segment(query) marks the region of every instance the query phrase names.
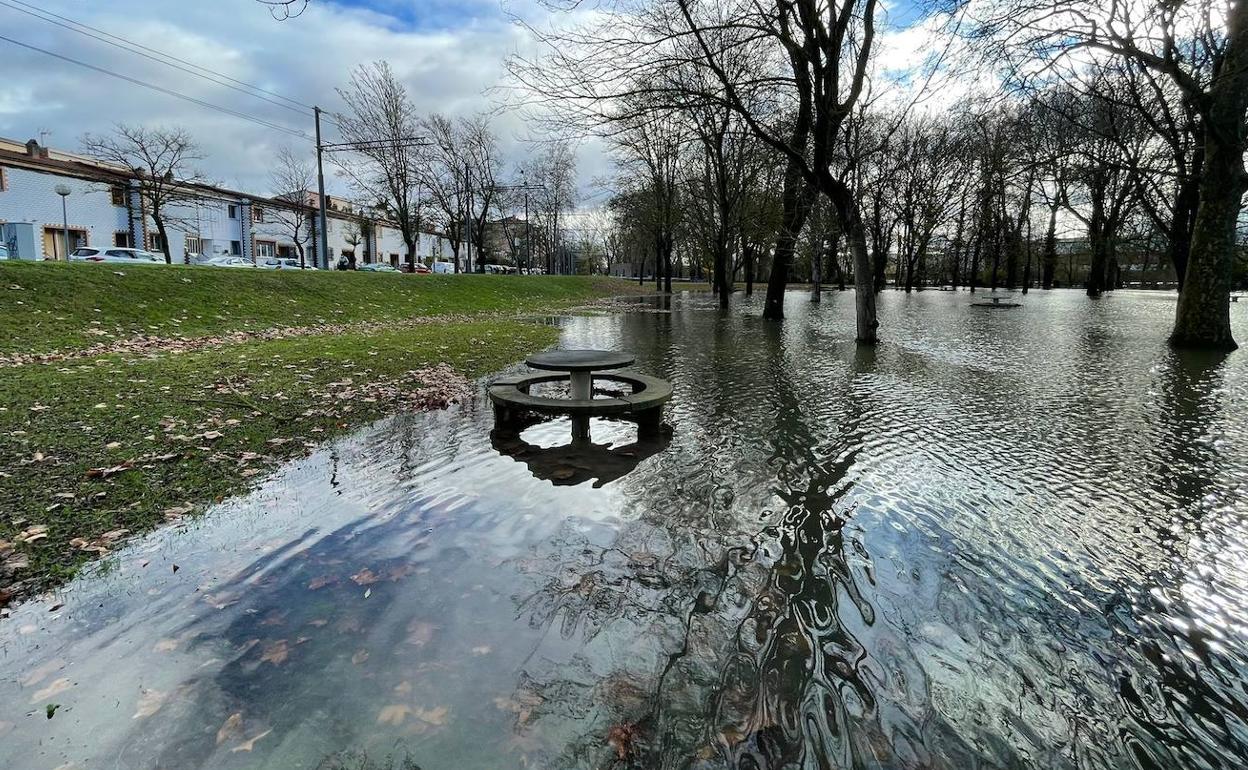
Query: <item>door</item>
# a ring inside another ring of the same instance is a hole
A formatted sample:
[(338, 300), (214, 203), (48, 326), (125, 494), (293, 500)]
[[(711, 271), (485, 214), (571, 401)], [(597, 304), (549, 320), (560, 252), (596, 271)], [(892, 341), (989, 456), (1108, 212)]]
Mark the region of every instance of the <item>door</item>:
[[(45, 260), (66, 260), (65, 237), (63, 228), (45, 227), (43, 231), (43, 251)], [(87, 241), (86, 231), (69, 229), (69, 252), (81, 245), (86, 245)]]

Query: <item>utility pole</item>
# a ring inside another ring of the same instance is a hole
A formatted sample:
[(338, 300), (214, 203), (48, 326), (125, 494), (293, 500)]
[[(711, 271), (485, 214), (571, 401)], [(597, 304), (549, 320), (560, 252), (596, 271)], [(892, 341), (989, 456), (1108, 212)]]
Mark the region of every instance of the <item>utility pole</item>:
[(466, 271), (470, 273), (473, 272), (472, 263), (472, 220), (473, 216), (472, 207), (473, 203), (469, 162), (465, 161), (464, 171), (465, 173), (465, 220), (464, 224), (466, 252)]
[(323, 146), (321, 136), (321, 111), (318, 105), (314, 108), (315, 122), (315, 133), (317, 156), (318, 195), (318, 221), (319, 251), (326, 270), (331, 267), (329, 262), (326, 212), (327, 206), (323, 170)]

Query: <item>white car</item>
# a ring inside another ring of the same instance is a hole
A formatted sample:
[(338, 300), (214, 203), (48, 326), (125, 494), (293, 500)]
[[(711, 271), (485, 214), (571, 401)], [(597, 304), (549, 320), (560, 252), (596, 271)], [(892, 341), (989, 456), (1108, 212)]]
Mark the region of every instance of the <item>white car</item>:
[(164, 257), (147, 251), (132, 248), (112, 247), (80, 247), (71, 252), (71, 261), (106, 263), (147, 264), (147, 263), (160, 264), (166, 263)]
[[(256, 266), (262, 269), (294, 269), (296, 270), (301, 269), (298, 258), (270, 257), (262, 260)], [(308, 263), (303, 269), (310, 270), (315, 270), (317, 269)]]
[(220, 255), (209, 258), (199, 264), (209, 266), (235, 268), (256, 268), (253, 263), (239, 256), (223, 255)]

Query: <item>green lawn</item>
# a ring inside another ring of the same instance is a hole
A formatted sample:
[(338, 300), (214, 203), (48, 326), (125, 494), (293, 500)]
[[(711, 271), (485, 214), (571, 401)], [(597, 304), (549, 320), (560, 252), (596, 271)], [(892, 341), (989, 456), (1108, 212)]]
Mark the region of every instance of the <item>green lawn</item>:
[[(0, 368), (0, 604), (63, 581), (128, 536), (201, 511), (213, 502), (245, 490), (268, 470), (334, 436), (402, 408), (421, 408), (412, 397), (432, 387), (431, 401), (441, 400), (438, 388), (497, 370), (558, 339), (554, 328), (494, 313), (546, 312), (630, 289), (629, 285), (603, 279), (538, 277), (293, 274), (218, 269), (132, 268), (119, 277), (105, 266), (0, 264), (5, 303), (0, 308), (0, 333), (21, 337), (26, 350), (80, 349), (103, 339), (84, 330), (98, 326), (114, 333), (209, 334), (287, 324), (361, 322), (349, 330), (270, 340), (253, 340), (190, 352), (156, 350)], [(403, 318), (439, 315), (420, 325), (398, 325)]]
[(94, 344), (141, 335), (197, 337), (235, 331), (255, 331), (277, 327), (297, 327), (454, 314), (508, 313), (566, 306), (611, 293), (629, 292), (634, 284), (610, 278), (572, 276), (416, 275), (326, 271), (278, 271), (178, 266), (41, 263), (0, 261), (0, 355), (80, 350)]

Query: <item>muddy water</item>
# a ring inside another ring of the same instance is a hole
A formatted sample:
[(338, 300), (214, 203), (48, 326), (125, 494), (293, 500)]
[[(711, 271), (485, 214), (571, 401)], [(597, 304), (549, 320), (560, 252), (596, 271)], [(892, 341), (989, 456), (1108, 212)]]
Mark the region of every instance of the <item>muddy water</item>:
[[(1073, 292), (1034, 293), (1016, 310), (971, 308), (968, 294), (883, 295), (884, 345), (867, 352), (852, 345), (852, 296), (831, 294), (819, 308), (794, 292), (784, 327), (762, 324), (756, 303), (722, 314), (697, 295), (639, 305), (634, 312), (565, 321), (563, 345), (634, 350), (640, 370), (672, 381), (671, 438), (641, 443), (626, 425), (595, 421), (592, 448), (569, 449), (566, 421), (532, 427), (517, 441), (490, 440), (491, 414), (481, 399), (446, 412), (389, 419), (285, 468), (250, 496), (218, 506), (202, 520), (143, 539), (64, 591), (61, 609), (30, 603), (0, 625), (0, 768), (316, 768), (396, 757), (430, 768), (597, 767), (716, 768), (1241, 767), (1248, 745), (1248, 355), (1179, 358), (1163, 345), (1174, 297), (1124, 292), (1095, 303)], [(1233, 306), (1239, 339), (1248, 339), (1248, 314)]]

